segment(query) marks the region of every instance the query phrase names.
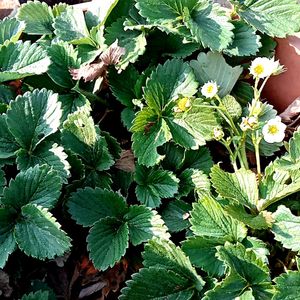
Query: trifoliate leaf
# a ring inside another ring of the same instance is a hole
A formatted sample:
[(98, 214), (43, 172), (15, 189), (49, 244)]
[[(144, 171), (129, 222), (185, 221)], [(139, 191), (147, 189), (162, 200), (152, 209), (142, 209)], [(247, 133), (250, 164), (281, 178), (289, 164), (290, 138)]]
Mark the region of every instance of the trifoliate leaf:
[(19, 10), (17, 16), (19, 20), (24, 21), (26, 25), (25, 32), (31, 35), (52, 35), (54, 28), (53, 30), (52, 24), (54, 20), (54, 16), (51, 8), (46, 3), (37, 1), (31, 2), (23, 4)]
[(144, 261), (143, 263), (145, 268), (155, 267), (158, 268), (164, 268), (167, 270), (172, 270), (177, 274), (189, 279), (190, 281), (194, 283), (194, 287), (199, 291), (201, 291), (205, 283), (202, 279), (197, 273), (191, 263), (189, 259), (179, 247), (177, 247), (171, 242), (167, 240), (153, 239), (148, 242), (145, 246), (145, 251), (143, 254)]
[(49, 291), (45, 290), (40, 290), (36, 292), (32, 292), (26, 295), (22, 295), (24, 296), (20, 299), (23, 300), (41, 300), (41, 299), (45, 300), (49, 300), (52, 299), (48, 297), (50, 297)]
[(178, 190), (178, 183), (179, 181), (172, 172), (160, 169), (154, 168), (148, 168), (141, 166), (136, 167), (135, 179), (137, 183), (136, 192), (137, 197), (139, 201), (149, 207), (156, 207), (160, 206), (162, 198), (169, 198), (173, 197)]
[(29, 76), (41, 74), (46, 73), (50, 64), (50, 60), (45, 51), (41, 47), (36, 44), (32, 44), (28, 41), (24, 42), (24, 43), (20, 41), (16, 43), (11, 43), (4, 45), (0, 48), (0, 82), (8, 81), (12, 80), (21, 79)]
[(19, 149), (19, 147), (16, 142), (13, 136), (9, 130), (7, 124), (6, 119), (7, 121), (7, 117), (5, 114), (1, 115), (0, 116), (0, 159), (4, 159), (12, 157), (15, 155), (15, 151)]
[(147, 81), (146, 87), (144, 89), (144, 97), (149, 107), (153, 109), (157, 112), (161, 112), (166, 106), (169, 102), (173, 100), (177, 100), (180, 96), (187, 97), (191, 97), (197, 92), (198, 84), (196, 81), (195, 76), (192, 70), (186, 62), (185, 64), (182, 60), (176, 59), (169, 60), (163, 65), (158, 65), (157, 69), (153, 71), (150, 77)]
[(162, 217), (168, 228), (170, 232), (178, 232), (183, 230), (189, 228), (190, 224), (188, 218), (189, 220), (189, 213), (192, 209), (191, 205), (181, 200), (177, 200), (169, 202), (162, 212)]
[(293, 251), (300, 251), (300, 217), (293, 215), (289, 209), (282, 205), (280, 205), (275, 213), (273, 213), (273, 217), (276, 219), (272, 227), (272, 231), (275, 236), (275, 240), (280, 241), (284, 247)]
[(60, 190), (62, 185), (61, 179), (54, 170), (45, 165), (41, 166), (37, 165), (35, 167), (27, 169), (26, 171), (21, 171), (16, 177), (10, 181), (9, 186), (4, 189), (3, 196), (1, 200), (3, 204), (11, 206), (18, 209), (27, 204), (30, 203), (42, 206), (48, 208), (53, 208), (60, 194)]
[(127, 222), (129, 230), (129, 236), (130, 240), (133, 245), (137, 245), (150, 239), (155, 236), (164, 239), (169, 239), (170, 237), (169, 233), (167, 233), (167, 229), (163, 221), (156, 211), (150, 209), (144, 206), (133, 205), (129, 207), (129, 212), (123, 217)]
[(256, 175), (251, 171), (243, 169), (238, 170), (234, 173), (228, 173), (224, 171), (216, 164), (211, 170), (211, 178), (213, 185), (218, 193), (225, 198), (231, 199), (235, 201), (240, 204), (244, 205), (250, 208), (256, 208), (259, 199), (258, 190), (258, 186), (256, 180)]
[(276, 284), (275, 286), (276, 290), (274, 297), (271, 299), (276, 300), (299, 300), (300, 290), (300, 272), (296, 271), (288, 271), (288, 273), (282, 275), (274, 279), (274, 280)]
[(260, 47), (261, 47), (260, 36), (256, 34), (252, 27), (245, 23), (241, 21), (235, 21), (233, 22), (234, 28), (233, 30), (234, 36), (232, 43), (227, 47), (227, 49), (223, 51), (228, 55), (233, 56), (247, 56), (254, 55), (258, 52)]
[(20, 249), (30, 256), (40, 259), (53, 258), (56, 256), (60, 256), (71, 247), (70, 239), (64, 231), (60, 229), (60, 225), (56, 221), (56, 220), (47, 209), (41, 207), (34, 204), (28, 204), (22, 208), (21, 216), (22, 216), (15, 226), (15, 238)]
[(132, 277), (132, 279), (126, 282), (127, 286), (121, 290), (122, 294), (119, 299), (122, 300), (146, 300), (155, 299), (174, 300), (172, 299), (181, 300), (191, 300), (195, 293), (195, 290), (192, 283), (189, 279), (179, 275), (172, 271), (162, 268), (155, 267), (153, 268), (145, 268), (140, 270), (139, 273), (135, 273)]
[(71, 88), (75, 86), (75, 81), (73, 81), (72, 77), (69, 70), (73, 68), (80, 68), (80, 62), (78, 58), (78, 54), (71, 44), (70, 46), (68, 43), (61, 42), (57, 43), (51, 45), (47, 50), (48, 54), (51, 59), (51, 63), (49, 67), (48, 74), (53, 81), (57, 84), (65, 88)]
[(16, 246), (16, 244), (13, 232), (15, 220), (16, 216), (17, 217), (16, 213), (14, 209), (4, 208), (1, 207), (0, 210), (0, 268), (4, 267), (9, 255), (15, 250)]
[(118, 63), (117, 67), (123, 70), (130, 64), (128, 63), (133, 63), (137, 61), (140, 55), (144, 54), (146, 47), (147, 42), (146, 40), (145, 33), (140, 31), (130, 30), (125, 31), (123, 24), (126, 18), (120, 18), (109, 27), (106, 29), (107, 33), (105, 36), (106, 41), (108, 45), (113, 44), (117, 39), (118, 43), (118, 46), (125, 49), (125, 54), (121, 58), (120, 62)]
[(234, 26), (230, 22), (225, 10), (218, 5), (212, 3), (204, 0), (200, 0), (194, 10), (190, 11), (184, 7), (183, 20), (185, 25), (189, 28), (194, 39), (205, 47), (209, 47), (212, 51), (220, 51), (227, 48), (231, 42), (233, 37), (233, 32)]
[(129, 232), (127, 223), (124, 223), (115, 218), (111, 217), (107, 217), (97, 222), (92, 228), (87, 238), (88, 245), (88, 249), (90, 253), (90, 257), (93, 262), (94, 266), (98, 269), (103, 271), (112, 266), (124, 255), (128, 246), (129, 236)]
[(2, 20), (0, 20), (0, 45), (3, 45), (6, 41), (13, 42), (17, 42), (25, 28), (25, 23), (14, 18), (6, 18)]
[(202, 172), (201, 170), (189, 169), (185, 169), (178, 177), (180, 181), (178, 195), (177, 193), (176, 197), (181, 197), (188, 196), (189, 193), (193, 191), (200, 191), (208, 193), (210, 192), (210, 180), (209, 180), (207, 175)]
[(225, 58), (219, 53), (211, 52), (206, 53), (199, 53), (197, 60), (191, 61), (191, 65), (200, 84), (204, 84), (210, 81), (215, 81), (219, 88), (218, 96), (223, 97), (230, 93), (237, 81), (243, 70), (240, 66), (232, 67), (226, 63)]
[(238, 13), (244, 20), (263, 33), (265, 33), (273, 37), (278, 37), (283, 38), (289, 35), (293, 35), (294, 33), (299, 31), (300, 27), (299, 21), (300, 15), (300, 8), (299, 4), (297, 0), (287, 0), (283, 1), (277, 0), (259, 0), (255, 1), (247, 0), (242, 3), (243, 4), (238, 6)]
[(88, 44), (93, 46), (94, 44), (91, 38), (87, 27), (85, 21), (83, 11), (80, 9), (69, 6), (61, 15), (55, 18), (53, 26), (56, 30), (54, 32), (59, 39), (76, 45), (83, 44)]
[(25, 170), (38, 164), (41, 165), (45, 164), (53, 168), (53, 170), (57, 171), (61, 178), (66, 184), (67, 178), (70, 174), (70, 165), (67, 160), (67, 155), (64, 151), (64, 148), (55, 143), (46, 142), (39, 144), (33, 152), (29, 153), (25, 149), (20, 149), (17, 153), (17, 165), (19, 170)]
[(216, 247), (223, 244), (217, 239), (202, 237), (196, 236), (198, 237), (191, 237), (184, 241), (182, 245), (182, 249), (189, 258), (192, 264), (199, 267), (212, 276), (216, 276), (220, 277), (224, 275), (225, 271), (225, 267), (224, 263), (217, 258), (216, 257), (217, 250)]
[(138, 163), (142, 165), (149, 166), (147, 167), (153, 166), (163, 159), (163, 156), (158, 153), (157, 150), (158, 147), (166, 143), (170, 138), (168, 133), (162, 127), (162, 121), (160, 121), (152, 126), (151, 126), (149, 130), (135, 132), (132, 137), (133, 142), (132, 146), (134, 153), (138, 160)]
[(127, 206), (122, 196), (118, 194), (111, 191), (105, 190), (99, 188), (93, 189), (89, 187), (84, 189), (80, 189), (73, 193), (68, 203), (69, 211), (73, 219), (79, 224), (85, 226), (92, 226), (93, 224), (101, 219), (108, 217), (112, 217), (121, 218), (127, 211)]
[(190, 221), (192, 225), (191, 228), (195, 235), (205, 237), (217, 238), (220, 242), (231, 241), (237, 241), (242, 240), (246, 236), (247, 230), (245, 226), (240, 222), (234, 219), (229, 215), (225, 211), (221, 206), (215, 199), (208, 195), (200, 195), (200, 200), (196, 203), (193, 204), (193, 209), (191, 213), (191, 217)]
[(21, 96), (19, 96), (10, 104), (10, 108), (7, 112), (7, 121), (8, 127), (18, 143), (25, 149), (29, 151), (33, 151), (37, 145), (47, 137), (56, 131), (60, 125), (60, 120), (62, 113), (60, 104), (58, 101), (58, 95), (44, 89), (40, 90), (35, 90), (32, 92), (28, 92)]

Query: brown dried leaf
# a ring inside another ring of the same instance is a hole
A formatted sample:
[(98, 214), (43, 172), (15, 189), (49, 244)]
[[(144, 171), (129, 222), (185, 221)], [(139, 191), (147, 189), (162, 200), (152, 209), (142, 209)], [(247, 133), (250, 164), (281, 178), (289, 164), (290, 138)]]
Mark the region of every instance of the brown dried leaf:
[(299, 115), (300, 113), (300, 97), (298, 97), (288, 106), (284, 112), (280, 114), (280, 118), (281, 117), (283, 121), (287, 123), (292, 122), (292, 119)]
[(4, 271), (0, 270), (0, 295), (1, 295), (5, 298), (9, 298), (11, 295), (13, 291), (12, 287), (9, 284), (9, 276)]
[(117, 168), (126, 172), (134, 172), (135, 170), (135, 165), (134, 156), (131, 150), (122, 150), (120, 158), (116, 161), (115, 166)]
[(112, 44), (110, 45), (108, 49), (103, 52), (100, 57), (100, 58), (104, 64), (108, 66), (111, 65), (115, 65), (119, 63), (121, 56), (125, 54), (125, 48), (119, 47), (118, 44), (118, 40), (117, 40)]

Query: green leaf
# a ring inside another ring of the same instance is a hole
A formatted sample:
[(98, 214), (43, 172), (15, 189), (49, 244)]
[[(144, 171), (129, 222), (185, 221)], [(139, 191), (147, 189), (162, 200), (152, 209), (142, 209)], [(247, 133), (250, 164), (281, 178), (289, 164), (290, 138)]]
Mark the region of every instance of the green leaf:
[(224, 275), (225, 271), (225, 266), (223, 262), (219, 260), (216, 256), (217, 251), (216, 246), (223, 245), (218, 239), (202, 237), (196, 236), (198, 237), (191, 237), (186, 240), (182, 243), (182, 249), (189, 258), (192, 264), (202, 269), (210, 275), (220, 277)]
[(26, 25), (25, 32), (32, 35), (52, 35), (54, 28), (53, 30), (52, 24), (54, 20), (54, 16), (50, 7), (46, 3), (37, 1), (31, 2), (31, 1), (22, 5), (18, 12), (17, 18), (22, 21), (24, 21)]
[(205, 47), (209, 47), (212, 51), (220, 51), (227, 48), (231, 42), (233, 37), (233, 32), (234, 26), (230, 22), (225, 10), (218, 5), (212, 3), (204, 0), (200, 0), (197, 5), (195, 9), (191, 11), (185, 8), (184, 10), (183, 17), (184, 24), (189, 28), (194, 39)]
[(0, 115), (0, 159), (5, 159), (16, 156), (15, 155), (15, 153), (19, 148), (13, 136), (9, 130), (8, 129), (7, 122), (7, 117), (4, 113), (3, 115)]
[(163, 268), (167, 270), (170, 270), (181, 276), (189, 279), (193, 283), (195, 288), (199, 291), (202, 290), (205, 283), (202, 279), (197, 273), (191, 263), (189, 259), (179, 247), (177, 247), (171, 242), (167, 240), (153, 239), (148, 242), (145, 246), (145, 251), (143, 254), (144, 261), (143, 263), (145, 268), (149, 268), (153, 267), (158, 268)]
[(15, 238), (14, 237), (13, 232), (16, 215), (16, 213), (13, 209), (3, 208), (1, 206), (0, 211), (0, 268), (4, 267), (9, 255), (15, 250), (16, 246)]
[(76, 45), (83, 44), (88, 44), (93, 46), (94, 42), (91, 40), (89, 32), (85, 22), (83, 11), (81, 9), (70, 6), (59, 16), (54, 19), (53, 27), (55, 28), (54, 32), (59, 39)]
[(248, 236), (248, 237), (245, 238), (242, 243), (248, 250), (248, 248), (252, 250), (253, 250), (257, 257), (264, 261), (266, 265), (269, 263), (268, 258), (268, 257), (270, 254), (270, 253), (267, 247), (267, 244), (257, 238)]
[(234, 219), (229, 215), (225, 211), (221, 206), (215, 199), (208, 195), (200, 195), (200, 200), (196, 203), (193, 204), (193, 209), (191, 213), (191, 217), (190, 221), (192, 225), (191, 228), (195, 235), (205, 237), (217, 238), (220, 242), (231, 241), (238, 241), (243, 239), (246, 235), (247, 231), (246, 227), (240, 222)]
[(41, 166), (37, 165), (35, 167), (27, 169), (26, 171), (21, 171), (16, 177), (10, 181), (9, 186), (4, 189), (3, 196), (1, 200), (3, 204), (11, 206), (18, 209), (27, 204), (30, 203), (42, 206), (48, 208), (54, 207), (57, 200), (60, 194), (60, 190), (62, 185), (61, 179), (54, 170), (45, 165)]
[(60, 104), (58, 101), (58, 95), (44, 89), (41, 90), (35, 90), (32, 92), (27, 92), (23, 95), (18, 97), (10, 103), (10, 108), (7, 112), (7, 124), (9, 129), (19, 144), (25, 149), (32, 152), (40, 142), (53, 133), (56, 132), (60, 124), (60, 120), (62, 113)]
[(142, 166), (137, 166), (136, 168), (135, 179), (137, 183), (136, 192), (137, 197), (139, 201), (149, 207), (156, 207), (160, 206), (162, 198), (169, 198), (173, 197), (178, 190), (178, 183), (179, 181), (172, 172), (159, 169), (155, 168), (150, 169)]
[(255, 1), (249, 0), (245, 0), (242, 5), (238, 6), (238, 13), (244, 20), (263, 33), (265, 33), (273, 37), (278, 37), (283, 38), (288, 35), (292, 35), (300, 30), (300, 25), (298, 21), (300, 17), (300, 8), (299, 4), (297, 0), (287, 0), (283, 1), (277, 0), (259, 0)]
[(140, 55), (144, 54), (146, 47), (147, 42), (146, 40), (145, 33), (133, 30), (129, 30), (125, 31), (123, 24), (126, 18), (120, 18), (115, 22), (111, 24), (111, 26), (106, 29), (106, 33), (105, 38), (108, 45), (113, 44), (118, 39), (118, 46), (125, 49), (125, 54), (121, 57), (120, 61), (117, 66), (119, 69), (124, 70), (130, 64), (128, 63), (133, 63), (137, 61)]
[(56, 220), (47, 209), (31, 204), (22, 207), (21, 218), (15, 226), (15, 237), (19, 247), (23, 251), (28, 255), (40, 259), (53, 258), (56, 256), (61, 256), (65, 252), (70, 249), (71, 244), (70, 239), (64, 231), (60, 229), (60, 225), (56, 221)]
[(197, 92), (198, 84), (195, 79), (194, 73), (188, 64), (178, 59), (165, 61), (164, 65), (158, 65), (157, 69), (153, 71), (150, 77), (147, 81), (146, 87), (144, 89), (144, 97), (149, 107), (153, 109), (157, 112), (163, 111), (168, 103), (173, 100), (177, 100), (180, 96), (187, 97), (191, 97)]
[(167, 229), (163, 221), (156, 211), (150, 209), (144, 206), (131, 205), (128, 212), (124, 217), (127, 222), (129, 230), (129, 237), (131, 242), (134, 246), (146, 241), (150, 239), (155, 236), (164, 239), (169, 239), (170, 237), (169, 233), (167, 233)]
[(162, 127), (162, 123), (160, 120), (159, 122), (150, 127), (149, 131), (143, 132), (144, 131), (136, 132), (132, 135), (132, 140), (133, 142), (132, 146), (134, 153), (138, 160), (138, 164), (144, 165), (148, 167), (153, 166), (163, 159), (163, 156), (158, 153), (157, 150), (158, 147), (166, 143), (169, 138), (168, 134), (166, 132)]
[(240, 104), (233, 96), (229, 95), (227, 95), (221, 100), (223, 105), (226, 109), (229, 114), (232, 118), (234, 120), (235, 120), (239, 119), (242, 115), (242, 108)]
[(12, 99), (13, 100), (15, 98), (16, 94), (12, 87), (2, 84), (0, 84), (0, 101), (1, 105), (6, 104), (8, 105)]
[(211, 178), (213, 185), (218, 193), (223, 197), (233, 200), (240, 204), (247, 206), (251, 209), (256, 207), (259, 199), (258, 188), (256, 180), (256, 175), (252, 171), (243, 169), (238, 170), (234, 173), (228, 173), (222, 170), (219, 165), (215, 165), (211, 170)]
[(209, 81), (215, 81), (219, 87), (218, 95), (222, 98), (231, 92), (239, 77), (242, 73), (243, 69), (239, 66), (233, 67), (227, 64), (222, 54), (214, 52), (210, 52), (206, 53), (199, 53), (197, 60), (193, 60), (190, 64), (193, 69), (198, 80), (200, 84), (204, 84)]
[(28, 41), (24, 42), (24, 43), (20, 41), (16, 43), (10, 43), (1, 47), (0, 50), (0, 82), (2, 82), (19, 79), (34, 75), (42, 74), (47, 71), (50, 64), (50, 60), (46, 52), (41, 47), (36, 44), (32, 44)]
[(121, 300), (158, 300), (162, 299), (167, 300), (187, 300), (192, 299), (195, 291), (191, 282), (186, 278), (177, 274), (173, 271), (162, 268), (157, 268), (153, 268), (141, 269), (139, 273), (135, 273), (132, 277), (132, 279), (126, 282), (127, 286), (121, 290), (122, 295), (118, 298)]
[(14, 42), (14, 43), (18, 41), (21, 35), (25, 28), (25, 23), (21, 22), (14, 18), (5, 18), (2, 20), (0, 20), (0, 45), (6, 44), (4, 43), (7, 42)]
[(272, 230), (275, 236), (275, 240), (280, 241), (284, 247), (293, 251), (300, 251), (300, 217), (293, 215), (289, 209), (282, 205), (280, 205), (275, 213), (273, 213), (273, 217), (276, 219), (273, 225)]
[(99, 188), (93, 189), (88, 187), (86, 188), (77, 190), (75, 194), (74, 192), (68, 202), (69, 211), (73, 219), (79, 224), (85, 226), (92, 226), (96, 222), (103, 218), (110, 217), (122, 218), (126, 214), (127, 210), (127, 206), (124, 198), (120, 195), (111, 191), (105, 190)]
[(50, 296), (49, 291), (45, 290), (40, 290), (36, 292), (32, 292), (26, 295), (23, 295), (21, 299), (22, 300), (41, 300), (41, 299), (45, 300), (49, 300), (51, 299)]
[(178, 232), (183, 230), (189, 228), (190, 224), (188, 219), (189, 217), (189, 213), (192, 209), (191, 205), (181, 200), (177, 200), (169, 202), (162, 212), (162, 217), (164, 221), (170, 232)]
[(282, 275), (274, 279), (274, 280), (276, 284), (275, 289), (276, 287), (276, 292), (273, 298), (271, 299), (276, 300), (297, 300), (299, 299), (300, 291), (300, 272), (296, 271), (288, 271), (288, 273)]
[(25, 150), (21, 148), (17, 153), (17, 165), (19, 170), (25, 170), (36, 165), (41, 165), (45, 164), (54, 169), (59, 175), (64, 182), (67, 183), (67, 179), (70, 174), (70, 165), (67, 160), (68, 155), (64, 152), (64, 148), (55, 143), (48, 142), (44, 142), (39, 144), (33, 152), (29, 153)]
[(90, 257), (93, 262), (94, 266), (98, 269), (104, 271), (109, 267), (113, 267), (116, 262), (120, 260), (125, 253), (128, 246), (129, 232), (127, 223), (120, 222), (118, 219), (111, 217), (107, 217), (97, 222), (92, 228), (87, 238), (88, 245), (88, 249), (90, 253)]
[(58, 42), (60, 43), (52, 44), (47, 50), (48, 54), (51, 59), (51, 63), (48, 70), (48, 74), (53, 81), (60, 86), (67, 88), (71, 88), (75, 86), (75, 81), (73, 81), (72, 77), (69, 70), (74, 68), (75, 69), (80, 67), (80, 62), (78, 58), (78, 53), (73, 47), (73, 46), (63, 42)]
[(260, 36), (256, 34), (252, 27), (248, 25), (242, 21), (235, 21), (233, 22), (234, 28), (233, 30), (234, 36), (232, 43), (227, 48), (224, 52), (228, 55), (233, 56), (247, 56), (254, 55), (258, 52), (260, 47), (262, 46), (260, 40)]

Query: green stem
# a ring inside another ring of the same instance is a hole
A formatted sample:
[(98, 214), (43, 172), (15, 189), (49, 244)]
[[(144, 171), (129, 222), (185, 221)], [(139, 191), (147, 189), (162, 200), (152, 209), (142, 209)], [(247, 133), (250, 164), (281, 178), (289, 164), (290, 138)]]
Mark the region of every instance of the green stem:
[(230, 159), (234, 169), (234, 171), (237, 171), (238, 170), (236, 162), (236, 157), (232, 151), (229, 144), (223, 139), (221, 139), (221, 142), (225, 147), (229, 153), (230, 155)]
[(254, 133), (252, 133), (252, 140), (254, 147), (255, 151), (256, 163), (257, 167), (257, 171), (258, 181), (260, 182), (262, 176), (261, 167), (260, 156), (259, 149), (259, 145), (261, 141), (261, 137), (258, 136), (258, 132), (257, 131)]

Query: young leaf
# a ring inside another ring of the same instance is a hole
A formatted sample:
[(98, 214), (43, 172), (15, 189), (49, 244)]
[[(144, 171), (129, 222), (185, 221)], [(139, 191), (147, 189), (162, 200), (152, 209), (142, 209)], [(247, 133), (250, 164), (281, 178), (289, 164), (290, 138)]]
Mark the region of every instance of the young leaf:
[(25, 23), (14, 18), (5, 18), (2, 20), (0, 20), (0, 45), (2, 45), (6, 42), (14, 42), (14, 43), (18, 41), (20, 37), (25, 28)]
[(284, 247), (293, 251), (300, 251), (300, 217), (294, 216), (289, 209), (282, 205), (280, 205), (275, 213), (273, 213), (273, 217), (276, 219), (272, 227), (272, 231), (275, 236), (275, 240), (280, 241)]
[(12, 80), (21, 79), (29, 76), (41, 74), (46, 73), (50, 64), (50, 60), (45, 51), (39, 46), (36, 43), (31, 45), (29, 41), (24, 42), (19, 41), (16, 43), (11, 42), (6, 45), (3, 45), (0, 49), (0, 82), (3, 82)]
[(55, 18), (53, 26), (55, 28), (54, 32), (60, 40), (68, 42), (75, 45), (84, 44), (88, 44), (94, 46), (94, 43), (91, 38), (87, 27), (85, 22), (84, 15), (81, 9), (69, 6), (61, 15)]
[(241, 66), (232, 67), (226, 63), (225, 59), (220, 53), (214, 52), (208, 52), (207, 54), (203, 53), (199, 53), (197, 60), (193, 60), (190, 64), (193, 69), (198, 80), (200, 84), (204, 84), (209, 81), (215, 81), (219, 87), (218, 95), (222, 98), (231, 92), (243, 70)]
[(92, 228), (87, 238), (88, 245), (88, 249), (90, 253), (90, 257), (92, 260), (96, 268), (103, 271), (112, 266), (124, 255), (128, 246), (129, 236), (129, 232), (127, 223), (122, 222), (115, 218), (111, 217), (107, 217), (97, 222)]
[(191, 205), (181, 200), (177, 200), (169, 202), (162, 212), (162, 217), (164, 221), (170, 232), (177, 232), (181, 231), (190, 227), (190, 224), (188, 219), (189, 217), (189, 213), (192, 209)]
[(238, 6), (238, 13), (244, 20), (263, 33), (265, 33), (273, 37), (278, 37), (283, 38), (288, 35), (292, 35), (300, 30), (300, 25), (298, 21), (300, 17), (300, 8), (299, 4), (297, 0), (287, 0), (283, 1), (277, 0), (259, 0), (255, 1), (247, 0), (242, 2), (244, 3)]
[(136, 170), (135, 179), (137, 183), (136, 192), (137, 197), (139, 201), (149, 207), (156, 207), (160, 206), (162, 198), (169, 198), (173, 197), (178, 190), (178, 183), (179, 181), (172, 172), (154, 168), (155, 169), (151, 169), (141, 166), (137, 166)]
[(4, 267), (9, 255), (15, 250), (16, 246), (16, 244), (13, 232), (16, 214), (16, 213), (13, 209), (3, 208), (1, 206), (0, 211), (0, 268)]
[(293, 299), (295, 300), (299, 298), (300, 292), (300, 272), (298, 271), (288, 271), (288, 273), (282, 275), (274, 279), (276, 286), (275, 285), (276, 291), (274, 297), (271, 299), (276, 300), (289, 300)]
[(88, 187), (84, 189), (80, 189), (73, 193), (68, 203), (69, 211), (73, 219), (79, 224), (85, 226), (92, 226), (96, 222), (103, 218), (110, 217), (122, 218), (126, 214), (127, 210), (127, 206), (125, 202), (123, 197), (118, 194), (111, 191), (99, 189), (100, 188), (93, 189)]
[(52, 24), (54, 20), (54, 16), (51, 8), (47, 4), (43, 2), (38, 1), (30, 2), (22, 5), (18, 12), (17, 18), (22, 21), (24, 21), (26, 25), (25, 32), (31, 35), (52, 35), (54, 28), (53, 30)]
[(37, 165), (35, 167), (27, 169), (26, 171), (21, 171), (16, 177), (10, 181), (9, 186), (4, 189), (3, 196), (1, 200), (4, 205), (11, 206), (18, 209), (27, 204), (30, 203), (42, 206), (48, 208), (54, 207), (57, 200), (60, 194), (60, 190), (62, 185), (61, 179), (54, 170), (45, 165), (41, 166)]
[(150, 239), (155, 236), (164, 239), (169, 239), (170, 235), (167, 233), (167, 229), (163, 221), (156, 211), (150, 209), (144, 206), (133, 205), (129, 207), (129, 212), (123, 217), (127, 222), (129, 230), (129, 238), (133, 245), (138, 245)]
[(107, 33), (105, 36), (106, 41), (108, 45), (112, 44), (117, 40), (119, 46), (125, 49), (125, 52), (117, 66), (122, 70), (126, 69), (129, 63), (133, 63), (137, 61), (140, 55), (144, 54), (146, 47), (147, 42), (146, 40), (145, 33), (133, 30), (129, 30), (125, 31), (123, 24), (126, 18), (120, 18), (109, 27), (107, 29)]
[(233, 30), (234, 26), (230, 22), (225, 10), (218, 5), (212, 3), (204, 0), (200, 0), (194, 10), (190, 11), (186, 8), (184, 8), (183, 19), (185, 25), (189, 28), (194, 39), (205, 47), (209, 47), (212, 51), (220, 51), (227, 48), (227, 46), (231, 43), (233, 36)]
[(75, 86), (75, 82), (73, 80), (69, 70), (73, 68), (80, 68), (80, 61), (78, 58), (78, 53), (72, 46), (67, 43), (63, 42), (59, 42), (51, 45), (47, 50), (48, 54), (51, 59), (51, 63), (47, 72), (51, 79), (57, 84), (65, 88), (71, 88)]
[(28, 92), (21, 96), (18, 96), (15, 100), (11, 102), (10, 108), (7, 112), (7, 124), (9, 129), (21, 147), (29, 151), (33, 151), (40, 142), (53, 133), (56, 132), (60, 124), (60, 120), (62, 113), (60, 104), (58, 101), (58, 95), (44, 89), (40, 90), (35, 90), (32, 92)]
[(258, 188), (256, 180), (256, 175), (252, 171), (241, 169), (233, 173), (228, 173), (224, 171), (216, 164), (211, 170), (211, 178), (213, 185), (218, 193), (225, 198), (231, 199), (250, 208), (254, 208), (255, 209), (259, 199)]
[(162, 65), (158, 65), (157, 69), (153, 71), (150, 77), (147, 81), (146, 86), (144, 90), (144, 97), (149, 107), (153, 109), (157, 112), (163, 111), (167, 104), (173, 100), (177, 100), (181, 96), (187, 97), (191, 97), (197, 92), (198, 84), (196, 81), (195, 76), (192, 70), (186, 62), (185, 64), (182, 60), (176, 59), (172, 59), (174, 60), (169, 60)]
[(216, 256), (217, 250), (216, 246), (223, 245), (218, 239), (196, 236), (198, 237), (191, 237), (186, 240), (182, 243), (182, 249), (189, 258), (192, 264), (206, 271), (209, 275), (216, 276), (220, 277), (224, 275), (225, 271), (225, 266), (223, 262), (219, 260)]
[(156, 299), (173, 300), (173, 299), (180, 300), (190, 300), (194, 296), (195, 292), (193, 285), (189, 280), (189, 279), (179, 275), (172, 271), (162, 268), (155, 267), (155, 268), (152, 267), (147, 269), (143, 268), (137, 273), (133, 275), (131, 280), (127, 281), (127, 286), (121, 290), (122, 294), (119, 299), (122, 300), (145, 300)]
[(51, 300), (50, 296), (49, 291), (45, 290), (39, 290), (39, 291), (28, 293), (30, 294), (22, 295), (24, 296), (20, 299), (23, 300), (42, 300), (40, 299), (47, 300)]
[(234, 35), (233, 41), (232, 42), (226, 50), (224, 50), (224, 53), (231, 56), (247, 56), (254, 55), (258, 52), (260, 47), (262, 46), (260, 40), (260, 36), (256, 34), (252, 27), (242, 21), (234, 21), (233, 23), (234, 27), (233, 31)]
[(60, 226), (50, 212), (40, 206), (33, 204), (29, 204), (21, 208), (21, 214), (22, 218), (17, 223), (15, 227), (15, 238), (20, 249), (30, 256), (40, 259), (53, 258), (56, 256), (60, 256), (65, 252), (70, 249), (71, 244), (70, 239), (64, 231), (60, 229)]
[(237, 241), (242, 240), (246, 236), (247, 230), (245, 226), (240, 222), (234, 219), (229, 215), (225, 211), (221, 206), (215, 199), (208, 195), (200, 195), (200, 200), (196, 203), (193, 204), (193, 209), (191, 213), (191, 217), (190, 221), (192, 225), (191, 228), (195, 235), (205, 237), (217, 238), (220, 242), (231, 241)]

